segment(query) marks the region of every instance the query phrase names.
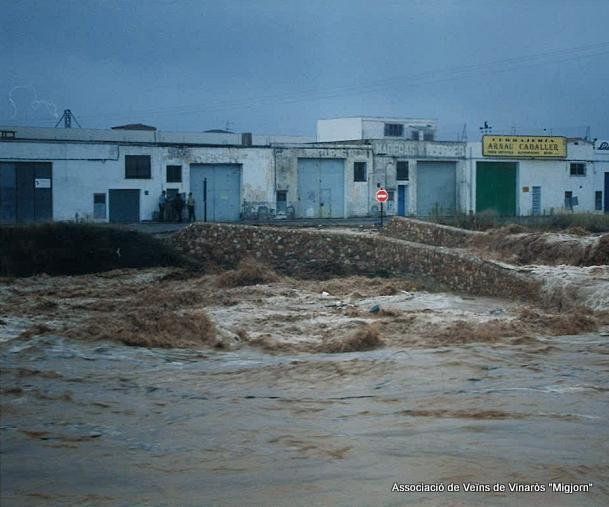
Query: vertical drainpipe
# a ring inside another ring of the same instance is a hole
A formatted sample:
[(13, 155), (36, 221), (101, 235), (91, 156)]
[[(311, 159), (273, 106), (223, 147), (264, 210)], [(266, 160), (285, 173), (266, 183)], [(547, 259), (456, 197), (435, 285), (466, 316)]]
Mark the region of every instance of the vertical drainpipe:
[[(276, 198), (277, 194), (277, 190), (276, 157), (276, 149), (277, 148), (273, 147), (273, 159), (272, 163), (273, 177), (273, 192), (271, 196), (271, 202), (274, 203), (275, 214), (277, 214), (277, 203)], [(287, 195), (286, 191), (286, 208), (287, 206)]]
[(469, 182), (468, 186), (469, 194), (469, 210), (473, 212), (474, 211), (473, 200), (473, 166), (472, 149), (473, 148), (469, 147)]

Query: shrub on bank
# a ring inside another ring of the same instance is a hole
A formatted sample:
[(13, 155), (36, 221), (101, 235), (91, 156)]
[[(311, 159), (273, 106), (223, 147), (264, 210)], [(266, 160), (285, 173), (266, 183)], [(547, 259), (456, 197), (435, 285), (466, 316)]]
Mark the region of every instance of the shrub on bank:
[(186, 258), (176, 252), (170, 244), (149, 235), (130, 230), (97, 225), (70, 223), (46, 223), (42, 224), (0, 226), (0, 275), (12, 277), (29, 276), (42, 273), (53, 275), (72, 275), (106, 271), (119, 268), (133, 268), (159, 266), (182, 266), (188, 264)]

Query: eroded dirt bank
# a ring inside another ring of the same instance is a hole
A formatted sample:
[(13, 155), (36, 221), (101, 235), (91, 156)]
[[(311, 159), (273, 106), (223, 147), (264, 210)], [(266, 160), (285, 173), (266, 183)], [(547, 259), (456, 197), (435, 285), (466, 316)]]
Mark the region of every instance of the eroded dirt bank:
[(164, 268), (114, 271), (102, 274), (70, 277), (36, 277), (14, 280), (1, 286), (2, 315), (1, 332), (4, 339), (27, 339), (32, 336), (49, 334), (86, 341), (113, 341), (131, 345), (163, 347), (207, 347), (231, 350), (247, 345), (258, 347), (270, 352), (341, 352), (388, 346), (411, 346), (432, 347), (460, 343), (520, 340), (542, 335), (561, 335), (595, 331), (609, 323), (606, 312), (580, 310), (553, 312), (522, 303), (491, 298), (466, 296), (426, 291), (422, 283), (404, 278), (373, 278), (354, 276), (324, 280), (298, 280), (280, 276), (260, 263), (247, 261), (234, 270), (205, 275)]

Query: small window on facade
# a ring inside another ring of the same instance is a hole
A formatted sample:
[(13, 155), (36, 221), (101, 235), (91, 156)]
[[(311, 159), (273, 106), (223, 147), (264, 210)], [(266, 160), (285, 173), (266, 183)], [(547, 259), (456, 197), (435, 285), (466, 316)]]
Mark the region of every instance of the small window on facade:
[(409, 169), (408, 162), (406, 161), (398, 161), (396, 167), (396, 179), (399, 180), (409, 180)]
[(363, 182), (367, 181), (367, 166), (366, 162), (355, 162), (354, 165), (354, 181), (357, 182)]
[(423, 137), (424, 141), (433, 141), (434, 139), (434, 135), (433, 131), (425, 131)]
[(570, 163), (570, 175), (573, 176), (585, 176), (586, 174), (586, 164), (577, 162), (578, 163)]
[(603, 209), (602, 204), (602, 191), (596, 191), (595, 194), (595, 210), (601, 210)]
[(106, 219), (106, 193), (95, 193), (93, 197), (94, 197), (94, 208), (93, 217), (96, 219)]
[(393, 190), (387, 190), (388, 197), (388, 201), (394, 201), (395, 199), (395, 191)]
[(421, 138), (419, 136), (419, 132), (418, 130), (414, 130), (412, 131), (411, 132), (411, 140), (413, 140), (417, 141)]
[(148, 155), (125, 155), (125, 178), (130, 179), (151, 179), (151, 157)]
[(166, 170), (166, 181), (169, 182), (178, 182), (176, 183), (182, 182), (182, 165), (167, 165)]
[(403, 124), (399, 124), (387, 123), (384, 126), (384, 135), (390, 137), (403, 137), (403, 131), (404, 127)]

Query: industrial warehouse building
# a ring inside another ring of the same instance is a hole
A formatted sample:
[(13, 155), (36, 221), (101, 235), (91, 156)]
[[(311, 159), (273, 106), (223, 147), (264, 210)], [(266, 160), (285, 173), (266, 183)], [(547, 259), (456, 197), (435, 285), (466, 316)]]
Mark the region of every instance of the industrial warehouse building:
[(194, 193), (197, 220), (232, 221), (263, 218), (334, 218), (374, 216), (379, 212), (374, 196), (380, 186), (389, 193), (388, 214), (425, 216), (488, 212), (504, 215), (548, 214), (563, 211), (608, 212), (609, 150), (602, 149), (607, 143), (556, 137), (486, 135), (482, 142), (452, 142), (436, 140), (437, 121), (429, 119), (360, 117), (318, 120), (316, 139), (293, 136), (263, 136), (225, 132), (181, 133), (161, 132), (143, 125), (129, 125), (107, 130), (0, 127), (0, 220), (5, 223), (52, 220), (79, 220), (109, 222), (132, 222), (157, 220), (159, 196), (164, 189), (168, 195)]

